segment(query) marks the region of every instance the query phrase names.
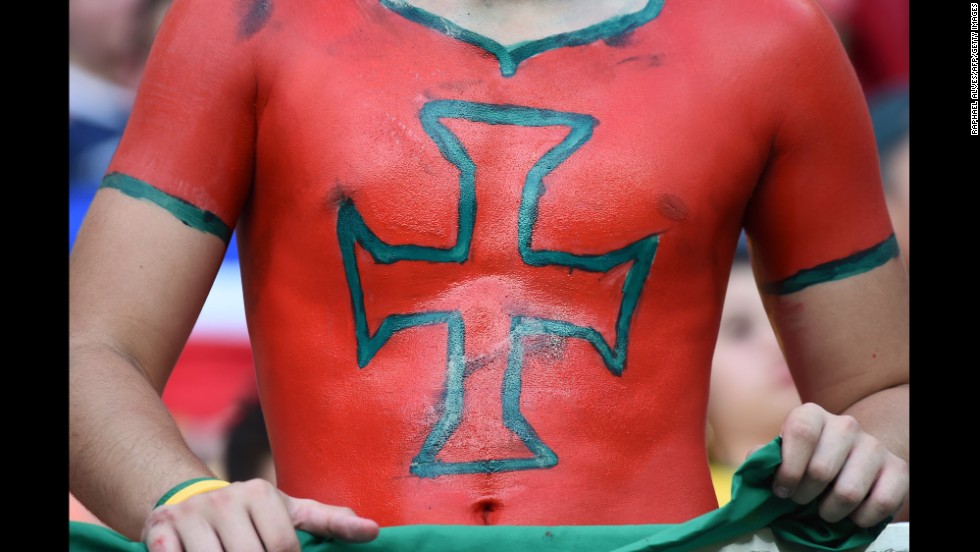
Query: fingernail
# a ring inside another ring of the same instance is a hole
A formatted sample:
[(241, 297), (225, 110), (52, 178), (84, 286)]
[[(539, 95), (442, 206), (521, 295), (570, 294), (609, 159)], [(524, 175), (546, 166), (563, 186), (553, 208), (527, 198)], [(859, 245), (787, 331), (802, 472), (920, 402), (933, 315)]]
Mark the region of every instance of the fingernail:
[(377, 523), (371, 520), (364, 518), (357, 518), (360, 522), (356, 528), (352, 528), (352, 537), (356, 540), (362, 542), (375, 539), (378, 535), (379, 531), (379, 527)]
[(792, 494), (790, 488), (783, 486), (779, 486), (777, 485), (774, 490), (775, 495), (781, 498), (788, 498)]

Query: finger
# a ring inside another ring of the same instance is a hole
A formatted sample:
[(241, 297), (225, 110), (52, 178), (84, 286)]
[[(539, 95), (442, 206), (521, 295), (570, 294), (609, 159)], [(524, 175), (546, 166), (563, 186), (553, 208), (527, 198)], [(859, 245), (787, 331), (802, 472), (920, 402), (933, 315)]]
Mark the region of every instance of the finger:
[(148, 552), (180, 552), (182, 549), (179, 538), (173, 526), (173, 522), (175, 514), (174, 507), (160, 507), (152, 511), (146, 522), (141, 539), (147, 546)]
[(788, 498), (794, 493), (803, 477), (823, 429), (826, 411), (814, 404), (808, 403), (794, 409), (783, 424), (781, 434), (783, 439), (781, 448), (782, 454), (782, 461), (774, 477), (773, 493), (782, 498)]
[[(182, 540), (189, 534), (191, 538), (199, 539), (202, 544), (207, 543), (205, 550), (211, 550), (212, 535), (219, 550), (250, 552), (263, 552), (254, 527), (242, 501), (242, 497), (246, 496), (240, 483), (235, 483), (224, 488), (194, 496), (175, 506), (175, 523)], [(185, 542), (185, 548), (196, 551)]]
[[(204, 517), (189, 515), (175, 517), (174, 527), (185, 552), (224, 552), (217, 534)], [(186, 503), (181, 503), (178, 507)]]
[[(291, 519), (287, 511), (288, 497), (276, 489), (272, 485), (260, 480), (252, 480), (256, 482), (254, 492), (262, 495), (260, 499), (249, 504), (249, 513), (261, 541), (269, 552), (300, 552), (300, 545)], [(251, 480), (243, 485), (254, 485)]]
[(180, 539), (172, 526), (165, 524), (161, 524), (150, 528), (142, 539), (146, 544), (148, 552), (181, 552), (182, 548)]
[(792, 496), (792, 500), (799, 504), (807, 504), (819, 496), (838, 475), (845, 463), (851, 451), (860, 432), (860, 426), (855, 418), (848, 416), (836, 416), (826, 421), (824, 427), (802, 479)]
[(224, 509), (219, 520), (212, 521), (212, 525), (225, 551), (246, 552), (264, 552), (263, 547), (249, 514), (243, 507), (237, 508)]
[(830, 490), (820, 504), (819, 513), (822, 518), (830, 522), (838, 521), (854, 512), (866, 497), (882, 470), (887, 450), (873, 437), (867, 435), (858, 440), (851, 452)]
[(379, 530), (378, 524), (371, 520), (357, 516), (353, 511), (348, 508), (330, 506), (311, 500), (287, 497), (288, 501), (287, 509), (296, 528), (307, 531), (320, 536), (330, 536), (353, 542), (364, 542), (372, 540), (377, 537)]
[(211, 523), (215, 528), (225, 550), (237, 552), (262, 552), (266, 550), (273, 552), (299, 552), (299, 543), (279, 491), (268, 482), (260, 479), (254, 479), (249, 481), (234, 483), (228, 487), (228, 492), (216, 492), (203, 495), (199, 498), (199, 502), (205, 502)]
[(909, 483), (908, 464), (895, 456), (885, 462), (885, 466), (873, 486), (870, 494), (850, 516), (853, 521), (860, 527), (870, 527), (879, 523), (889, 516), (894, 516), (902, 507), (908, 495)]

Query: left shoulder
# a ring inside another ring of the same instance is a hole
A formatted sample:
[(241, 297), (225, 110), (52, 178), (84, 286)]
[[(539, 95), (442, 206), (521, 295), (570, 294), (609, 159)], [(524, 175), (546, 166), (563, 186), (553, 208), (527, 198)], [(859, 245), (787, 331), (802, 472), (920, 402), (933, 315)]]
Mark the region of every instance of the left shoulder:
[[(677, 16), (691, 19), (682, 26), (699, 29), (694, 34), (700, 42), (711, 45), (713, 56), (729, 67), (737, 67), (740, 74), (762, 75), (766, 81), (785, 83), (811, 79), (830, 67), (850, 67), (845, 50), (837, 32), (829, 17), (814, 0), (712, 0), (689, 7), (677, 7), (674, 12)], [(670, 4), (669, 0), (664, 9), (666, 13)]]

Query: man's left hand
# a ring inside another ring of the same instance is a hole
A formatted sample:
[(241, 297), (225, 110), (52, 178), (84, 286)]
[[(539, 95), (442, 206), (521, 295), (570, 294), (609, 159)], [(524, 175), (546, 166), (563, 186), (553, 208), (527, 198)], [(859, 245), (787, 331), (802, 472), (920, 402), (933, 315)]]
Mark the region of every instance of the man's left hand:
[(865, 432), (854, 417), (846, 415), (834, 415), (814, 403), (807, 403), (791, 411), (782, 425), (782, 463), (775, 476), (773, 491), (777, 496), (790, 499), (799, 504), (806, 504), (820, 497), (819, 515), (828, 522), (836, 522), (848, 516), (860, 527), (870, 527), (897, 513), (907, 498), (909, 486), (909, 467), (907, 462), (894, 454), (879, 440)]

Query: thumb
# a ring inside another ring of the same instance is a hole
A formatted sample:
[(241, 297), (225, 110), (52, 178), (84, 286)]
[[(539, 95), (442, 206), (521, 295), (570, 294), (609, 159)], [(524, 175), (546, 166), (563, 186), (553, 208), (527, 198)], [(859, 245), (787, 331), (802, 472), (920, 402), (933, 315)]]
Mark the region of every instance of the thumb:
[(350, 508), (327, 505), (308, 499), (296, 499), (284, 494), (286, 501), (286, 507), (295, 528), (323, 537), (333, 537), (352, 542), (364, 542), (373, 540), (379, 535), (379, 526), (375, 521), (357, 516)]

